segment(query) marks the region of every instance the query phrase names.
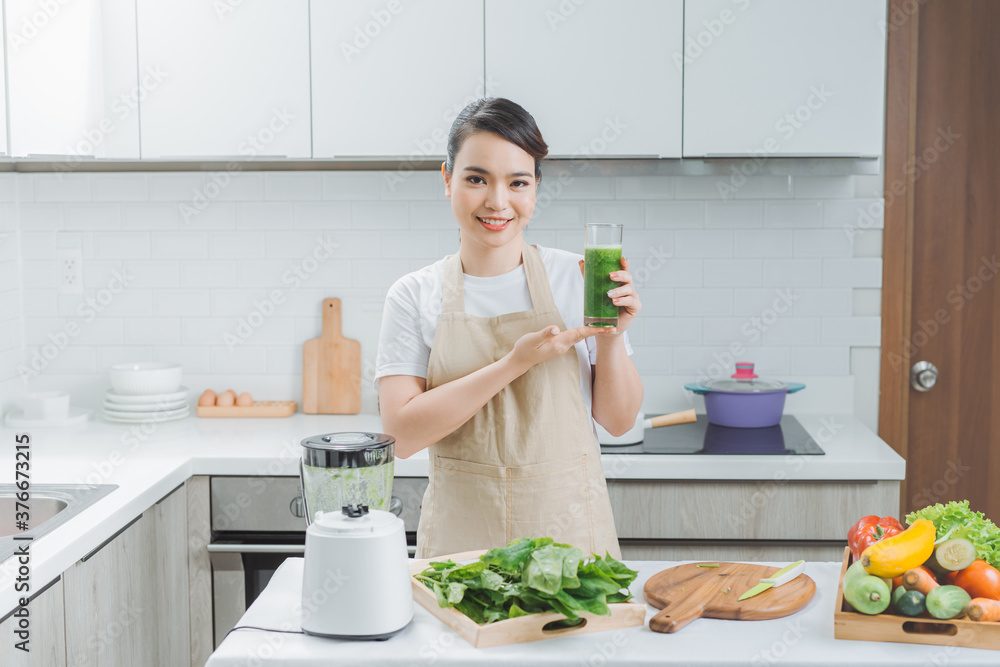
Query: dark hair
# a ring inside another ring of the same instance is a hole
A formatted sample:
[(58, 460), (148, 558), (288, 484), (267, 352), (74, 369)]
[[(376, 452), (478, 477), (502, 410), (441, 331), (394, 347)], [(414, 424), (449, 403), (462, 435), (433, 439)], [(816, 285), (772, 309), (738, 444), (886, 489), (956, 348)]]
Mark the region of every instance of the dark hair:
[(481, 98), (465, 107), (458, 115), (453, 124), (449, 135), (445, 170), (449, 175), (453, 172), (455, 158), (465, 140), (471, 135), (481, 132), (491, 132), (503, 138), (519, 147), (534, 158), (536, 179), (541, 177), (540, 162), (548, 153), (548, 148), (533, 117), (522, 107), (516, 103), (504, 98)]

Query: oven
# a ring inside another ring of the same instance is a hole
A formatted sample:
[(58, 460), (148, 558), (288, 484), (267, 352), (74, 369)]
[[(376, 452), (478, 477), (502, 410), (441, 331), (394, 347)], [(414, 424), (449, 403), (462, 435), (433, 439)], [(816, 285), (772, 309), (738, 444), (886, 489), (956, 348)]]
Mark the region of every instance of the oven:
[[(207, 547), (211, 563), (212, 583), (214, 645), (217, 647), (268, 583), (275, 570), (289, 556), (303, 556), (306, 525), (299, 477), (255, 476), (214, 476), (210, 478), (211, 540)], [(414, 556), (416, 548), (416, 533), (422, 498), (428, 482), (426, 478), (397, 478), (393, 480), (394, 506), (402, 506), (399, 514), (404, 523), (409, 554)]]

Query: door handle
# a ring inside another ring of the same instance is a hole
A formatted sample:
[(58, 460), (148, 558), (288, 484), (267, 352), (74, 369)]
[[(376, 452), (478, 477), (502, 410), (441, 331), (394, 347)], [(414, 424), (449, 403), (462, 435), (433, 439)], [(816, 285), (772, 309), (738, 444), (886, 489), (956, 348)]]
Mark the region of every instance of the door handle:
[(926, 392), (933, 388), (936, 384), (938, 379), (938, 370), (932, 363), (925, 361), (920, 361), (911, 366), (910, 379), (910, 384), (916, 390), (922, 392)]

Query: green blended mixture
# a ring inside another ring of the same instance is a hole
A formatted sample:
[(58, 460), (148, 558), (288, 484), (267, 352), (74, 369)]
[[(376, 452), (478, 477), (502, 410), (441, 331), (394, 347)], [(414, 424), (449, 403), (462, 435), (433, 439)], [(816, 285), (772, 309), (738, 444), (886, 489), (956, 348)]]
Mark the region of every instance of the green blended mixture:
[(332, 468), (316, 467), (303, 464), (303, 480), (310, 514), (314, 517), (317, 511), (340, 511), (345, 504), (365, 504), (371, 509), (388, 510), (391, 497), (394, 466), (392, 461), (384, 464), (359, 468)]
[[(592, 246), (585, 249), (585, 279), (584, 312), (585, 318), (599, 318), (615, 320), (618, 316), (618, 308), (607, 295), (608, 291), (619, 285), (610, 279), (609, 274), (621, 269), (622, 246)], [(611, 323), (592, 322), (588, 326), (615, 326)]]

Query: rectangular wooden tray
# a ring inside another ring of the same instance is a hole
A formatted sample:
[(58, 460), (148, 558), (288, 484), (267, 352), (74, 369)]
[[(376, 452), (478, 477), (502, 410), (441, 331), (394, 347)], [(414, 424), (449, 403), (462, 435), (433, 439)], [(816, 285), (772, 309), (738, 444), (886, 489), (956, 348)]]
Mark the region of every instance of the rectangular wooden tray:
[(843, 580), (851, 561), (850, 547), (845, 547), (837, 593), (834, 621), (834, 637), (840, 639), (938, 645), (1000, 650), (1000, 622), (976, 622), (966, 619), (939, 620), (929, 616), (909, 617), (892, 614), (891, 610), (877, 615), (870, 615), (854, 612), (843, 596)]
[(486, 550), (479, 550), (415, 561), (410, 566), (413, 599), (476, 648), (482, 648), (597, 632), (628, 627), (641, 626), (645, 623), (646, 605), (629, 602), (608, 605), (612, 613), (608, 616), (580, 613), (585, 622), (575, 627), (545, 630), (544, 625), (566, 618), (560, 613), (538, 613), (481, 625), (453, 607), (440, 608), (433, 591), (413, 576), (426, 569), (429, 561), (442, 561), (450, 559), (457, 562), (477, 559)]
[(226, 407), (218, 406), (196, 406), (196, 412), (199, 417), (288, 417), (296, 412), (297, 405), (296, 401), (254, 401), (252, 406), (230, 406)]

